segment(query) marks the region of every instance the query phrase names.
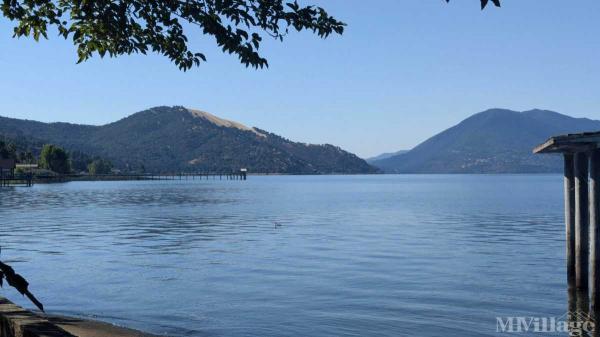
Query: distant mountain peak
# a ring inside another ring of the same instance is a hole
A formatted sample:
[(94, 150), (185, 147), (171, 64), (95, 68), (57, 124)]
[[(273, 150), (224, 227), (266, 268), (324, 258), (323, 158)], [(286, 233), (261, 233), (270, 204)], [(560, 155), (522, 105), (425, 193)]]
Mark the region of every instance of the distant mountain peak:
[(486, 118), (495, 118), (509, 116), (514, 116), (521, 115), (521, 112), (508, 109), (500, 108), (491, 108), (478, 113), (476, 113), (466, 119), (467, 120), (471, 119)]
[(534, 108), (534, 109), (527, 110), (522, 112), (523, 114), (538, 113), (545, 113), (560, 114), (560, 113), (550, 110)]
[(245, 131), (250, 131), (262, 137), (266, 137), (266, 135), (258, 131), (254, 128), (249, 127), (241, 123), (229, 120), (223, 119), (207, 112), (195, 109), (184, 108), (192, 115), (197, 118), (202, 118), (218, 126), (223, 127), (234, 128)]
[(535, 109), (521, 112), (507, 109), (494, 108), (472, 115), (454, 126), (430, 138), (406, 153), (370, 162), (386, 172), (403, 173), (512, 173), (535, 172), (561, 172), (562, 162), (559, 156), (532, 155), (531, 149), (553, 135), (600, 130), (600, 121), (583, 118), (575, 118), (549, 110)]

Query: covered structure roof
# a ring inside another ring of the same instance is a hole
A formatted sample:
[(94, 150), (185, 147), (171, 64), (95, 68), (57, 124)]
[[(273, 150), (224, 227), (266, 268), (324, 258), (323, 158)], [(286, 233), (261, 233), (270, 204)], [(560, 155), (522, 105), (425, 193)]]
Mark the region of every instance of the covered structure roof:
[(0, 169), (14, 169), (16, 164), (16, 161), (13, 159), (0, 159)]
[(579, 152), (591, 150), (598, 148), (600, 144), (600, 131), (596, 132), (589, 132), (573, 134), (569, 134), (552, 137), (542, 144), (541, 144), (534, 148), (533, 153), (566, 153)]

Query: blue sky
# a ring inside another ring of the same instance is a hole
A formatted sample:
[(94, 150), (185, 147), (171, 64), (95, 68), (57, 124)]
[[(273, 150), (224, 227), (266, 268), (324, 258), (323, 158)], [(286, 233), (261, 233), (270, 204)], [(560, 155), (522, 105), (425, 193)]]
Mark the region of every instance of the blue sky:
[(455, 0), (448, 4), (441, 0), (302, 0), (303, 4), (320, 4), (349, 25), (344, 36), (321, 40), (308, 32), (290, 34), (283, 43), (267, 39), (261, 48), (271, 65), (267, 70), (246, 69), (232, 56), (220, 53), (210, 38), (195, 34), (191, 36), (192, 44), (207, 55), (209, 62), (184, 74), (161, 56), (126, 56), (113, 59), (97, 57), (83, 64), (76, 65), (75, 47), (58, 36), (38, 43), (25, 39), (13, 40), (10, 22), (0, 18), (0, 115), (46, 121), (63, 121), (91, 124), (104, 124), (156, 105), (182, 105), (207, 111), (222, 117), (275, 132), (293, 140), (314, 143), (331, 143), (363, 156), (409, 148), (476, 112), (495, 107), (517, 109), (544, 108), (579, 117), (600, 118), (600, 2), (593, 0), (573, 1), (557, 0), (504, 0), (504, 7), (479, 10), (478, 0)]

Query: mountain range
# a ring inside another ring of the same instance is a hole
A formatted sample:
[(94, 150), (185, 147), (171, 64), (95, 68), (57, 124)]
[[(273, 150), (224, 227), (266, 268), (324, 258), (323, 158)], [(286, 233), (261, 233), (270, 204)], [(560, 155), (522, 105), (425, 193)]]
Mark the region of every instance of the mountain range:
[(583, 118), (575, 118), (547, 110), (533, 110), (520, 112), (504, 109), (490, 109), (467, 118), (458, 124), (428, 139), (408, 152), (369, 162), (387, 173), (531, 173), (562, 172), (562, 159), (557, 155), (537, 155), (532, 153), (533, 148), (552, 136), (563, 134), (600, 130), (600, 121)]
[(267, 131), (220, 118), (209, 113), (179, 106), (171, 107), (162, 106), (139, 112), (113, 123), (98, 126), (63, 123), (45, 123), (34, 121), (0, 117), (0, 135), (9, 139), (27, 140), (31, 144), (52, 143), (60, 146), (71, 152), (80, 152), (108, 159), (118, 168), (129, 170), (143, 170), (149, 172), (229, 172), (245, 168), (255, 173), (318, 174), (341, 173), (345, 174), (374, 173), (378, 170), (355, 155), (329, 144), (317, 145), (294, 142)]
[(411, 150), (385, 154), (364, 160), (333, 145), (317, 145), (295, 142), (264, 130), (220, 118), (209, 113), (179, 106), (171, 107), (162, 106), (139, 112), (113, 123), (98, 126), (63, 123), (48, 123), (0, 117), (0, 138), (12, 140), (20, 150), (38, 151), (44, 143), (52, 143), (64, 147), (76, 157), (87, 158), (96, 156), (108, 159), (118, 168), (131, 171), (164, 172), (227, 172), (247, 168), (250, 172), (261, 173), (308, 174), (407, 173), (529, 173), (562, 172), (562, 161), (558, 155), (534, 155), (531, 150), (549, 137), (562, 134), (600, 130), (600, 121), (583, 118), (575, 118), (548, 110), (532, 110), (520, 112), (504, 109), (491, 109), (475, 114), (456, 125), (428, 139)]

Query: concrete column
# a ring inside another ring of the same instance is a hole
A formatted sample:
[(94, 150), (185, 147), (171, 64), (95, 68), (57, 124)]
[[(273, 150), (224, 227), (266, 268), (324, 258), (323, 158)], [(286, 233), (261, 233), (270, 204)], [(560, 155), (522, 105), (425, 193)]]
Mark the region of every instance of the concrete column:
[(566, 245), (567, 275), (568, 287), (570, 288), (575, 286), (575, 274), (576, 276), (575, 267), (575, 202), (574, 167), (574, 154), (564, 154), (564, 186), (565, 220)]
[(589, 206), (588, 195), (588, 176), (589, 168), (588, 155), (582, 151), (575, 154), (574, 162), (575, 188), (575, 262), (576, 278), (575, 282), (578, 289), (588, 289), (589, 279), (588, 269), (589, 259), (589, 214), (588, 210)]
[(590, 292), (592, 309), (595, 313), (600, 307), (600, 233), (600, 194), (600, 152), (596, 151), (591, 152), (590, 159), (589, 201), (589, 208), (590, 244)]

